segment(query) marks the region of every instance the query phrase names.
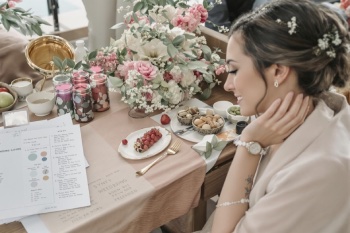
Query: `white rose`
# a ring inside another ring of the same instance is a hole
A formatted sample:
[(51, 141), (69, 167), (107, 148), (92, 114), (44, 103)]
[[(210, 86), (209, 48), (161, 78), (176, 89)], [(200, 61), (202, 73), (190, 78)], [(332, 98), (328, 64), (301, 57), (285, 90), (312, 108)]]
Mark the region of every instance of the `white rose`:
[(175, 81), (172, 80), (168, 82), (169, 87), (168, 88), (168, 92), (170, 95), (169, 102), (172, 104), (177, 104), (181, 102), (183, 98), (183, 92), (181, 88), (179, 87)]
[(182, 71), (183, 75), (183, 79), (182, 77), (181, 83), (182, 87), (186, 87), (191, 85), (191, 84), (195, 82), (196, 78), (192, 70), (189, 70), (187, 69)]
[(220, 56), (217, 54), (212, 54), (211, 56), (211, 60), (214, 62), (219, 62), (220, 60)]

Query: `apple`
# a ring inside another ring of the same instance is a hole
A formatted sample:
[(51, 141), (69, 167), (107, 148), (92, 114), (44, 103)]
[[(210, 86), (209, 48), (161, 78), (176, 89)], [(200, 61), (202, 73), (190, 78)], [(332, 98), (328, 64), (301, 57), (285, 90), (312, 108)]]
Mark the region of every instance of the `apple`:
[(10, 93), (6, 92), (0, 92), (0, 108), (4, 108), (9, 106), (10, 105), (14, 102), (14, 98)]
[(169, 124), (171, 120), (169, 116), (166, 114), (162, 114), (161, 117), (160, 121), (162, 125), (164, 125)]
[(9, 90), (5, 87), (0, 87), (0, 92), (9, 92)]

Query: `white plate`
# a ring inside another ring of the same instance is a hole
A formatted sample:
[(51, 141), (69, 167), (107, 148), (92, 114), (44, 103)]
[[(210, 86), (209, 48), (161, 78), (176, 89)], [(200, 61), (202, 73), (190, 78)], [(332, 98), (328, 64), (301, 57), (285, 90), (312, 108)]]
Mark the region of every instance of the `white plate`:
[[(119, 152), (121, 156), (127, 159), (136, 160), (148, 158), (153, 156), (159, 153), (165, 149), (169, 144), (171, 140), (171, 133), (167, 130), (161, 127), (158, 126), (152, 127), (142, 129), (134, 132), (130, 134), (126, 137), (128, 144), (124, 146), (121, 142), (118, 148), (118, 152)], [(152, 128), (156, 128), (161, 132), (162, 136), (155, 144), (146, 151), (142, 153), (138, 152), (134, 149), (134, 144), (137, 139), (138, 138), (142, 137), (146, 132), (152, 129)]]
[[(191, 131), (185, 132), (185, 133), (181, 135), (176, 135), (179, 137), (188, 141), (196, 143), (200, 142), (203, 138), (204, 136), (193, 130)], [(190, 126), (186, 125), (182, 125), (177, 119), (177, 117), (176, 117), (172, 119), (170, 125), (172, 131), (174, 132), (180, 130), (182, 130)], [(235, 124), (232, 124), (228, 122), (225, 122), (225, 124), (223, 128), (220, 132), (223, 132), (235, 129)], [(200, 108), (200, 113), (202, 113), (201, 109)]]

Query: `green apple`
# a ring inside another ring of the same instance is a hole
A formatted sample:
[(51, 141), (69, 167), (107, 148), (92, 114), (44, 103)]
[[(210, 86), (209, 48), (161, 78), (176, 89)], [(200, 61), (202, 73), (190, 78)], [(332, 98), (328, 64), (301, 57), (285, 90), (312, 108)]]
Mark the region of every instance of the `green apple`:
[(6, 92), (0, 92), (0, 108), (4, 108), (9, 106), (10, 105), (14, 102), (14, 98), (10, 93)]

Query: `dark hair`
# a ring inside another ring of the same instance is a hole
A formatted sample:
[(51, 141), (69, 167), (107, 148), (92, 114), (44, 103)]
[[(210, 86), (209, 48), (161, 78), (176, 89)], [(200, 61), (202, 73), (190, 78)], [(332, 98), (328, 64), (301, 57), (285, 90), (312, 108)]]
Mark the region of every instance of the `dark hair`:
[[(329, 89), (331, 85), (338, 87), (344, 87), (347, 83), (350, 77), (350, 59), (348, 51), (350, 47), (350, 38), (346, 23), (339, 15), (327, 7), (305, 0), (279, 0), (262, 6), (256, 10), (241, 17), (232, 25), (229, 37), (237, 31), (242, 36), (244, 51), (247, 55), (251, 57), (256, 69), (267, 83), (263, 74), (264, 69), (273, 64), (279, 64), (292, 67), (296, 72), (298, 76), (298, 84), (304, 90), (305, 94), (316, 97), (325, 91)], [(333, 39), (329, 40), (329, 48), (322, 50), (319, 46), (319, 39), (323, 39), (326, 34), (331, 35)], [(290, 34), (290, 28), (286, 25), (295, 16), (296, 24), (295, 33)], [(332, 43), (334, 38), (338, 34), (341, 43), (336, 45)], [(333, 50), (335, 58), (326, 53)]]

